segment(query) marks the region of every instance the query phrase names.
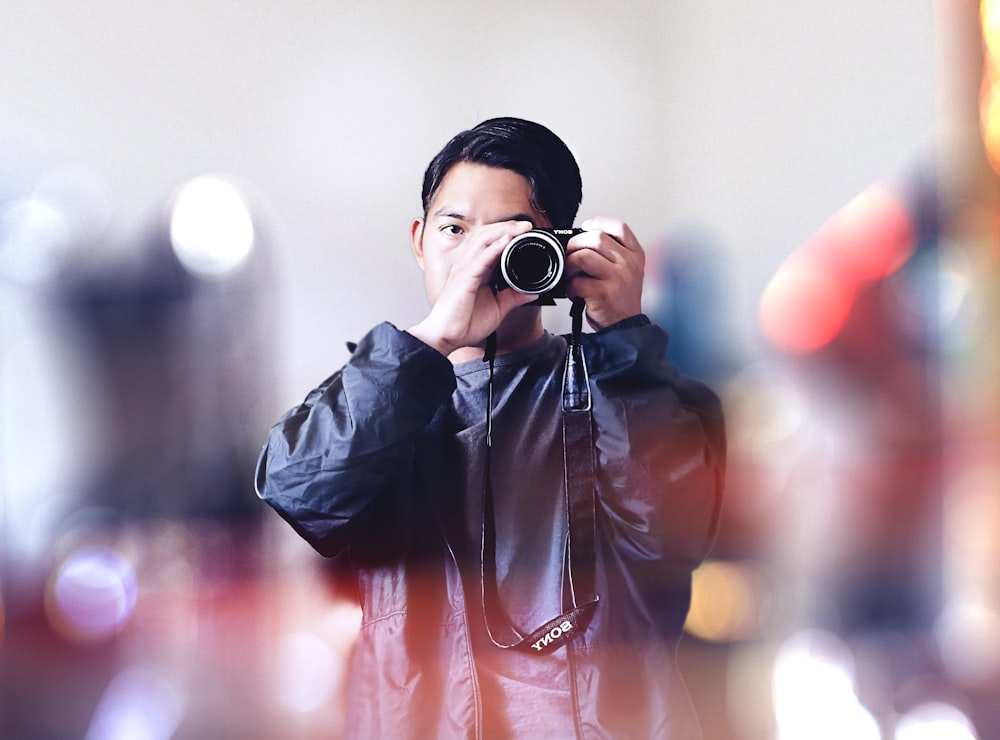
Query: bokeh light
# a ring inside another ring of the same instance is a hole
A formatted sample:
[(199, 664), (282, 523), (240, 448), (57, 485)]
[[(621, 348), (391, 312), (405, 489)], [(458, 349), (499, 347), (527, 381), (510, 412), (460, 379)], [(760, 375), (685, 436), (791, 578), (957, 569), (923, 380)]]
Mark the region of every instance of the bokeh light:
[(840, 638), (826, 631), (806, 629), (793, 634), (780, 647), (775, 660), (773, 675), (773, 699), (779, 740), (841, 740), (846, 737), (855, 740), (880, 740), (881, 736), (876, 720), (859, 701), (854, 687), (854, 661), (850, 651)]
[(1000, 172), (1000, 2), (996, 0), (981, 0), (980, 11), (984, 48), (984, 62), (980, 101), (980, 120), (984, 142), (989, 160), (994, 170)]
[(944, 668), (952, 679), (966, 686), (987, 686), (1000, 676), (1000, 615), (985, 605), (974, 603), (955, 603), (948, 606), (938, 619), (935, 630)]
[(255, 244), (254, 222), (247, 202), (240, 189), (226, 178), (215, 176), (202, 176), (183, 185), (176, 194), (171, 207), (169, 229), (171, 244), (178, 259), (185, 268), (199, 277), (218, 278), (233, 272), (248, 258)]
[(945, 502), (943, 532), (946, 575), (950, 599), (939, 617), (935, 629), (944, 667), (952, 678), (967, 686), (986, 686), (1000, 677), (1000, 609), (985, 584), (994, 583), (996, 566), (1000, 559), (1000, 545), (995, 534), (1000, 526), (1000, 500), (996, 493), (1000, 484), (1000, 475), (990, 467), (970, 465), (949, 484)]
[(95, 245), (107, 231), (112, 217), (112, 202), (106, 181), (88, 168), (67, 166), (53, 169), (42, 178), (32, 190), (0, 203), (0, 275), (15, 283), (30, 286), (40, 285), (57, 277), (77, 251)]
[(887, 302), (899, 324), (910, 335), (926, 344), (933, 343), (948, 351), (962, 350), (969, 337), (969, 310), (972, 282), (969, 263), (958, 250), (944, 248), (935, 255), (916, 260), (908, 267), (908, 280), (891, 284), (886, 296)]
[(692, 601), (685, 627), (688, 633), (699, 638), (713, 642), (729, 642), (749, 639), (758, 635), (768, 615), (770, 604), (765, 579), (754, 565), (746, 563), (706, 561), (693, 573)]
[(162, 675), (144, 668), (132, 668), (116, 675), (103, 693), (84, 740), (168, 740), (174, 736), (183, 716), (184, 702), (175, 687)]
[(83, 642), (96, 641), (118, 633), (129, 621), (135, 608), (137, 597), (137, 581), (132, 565), (120, 554), (106, 548), (94, 547), (79, 550), (68, 556), (51, 578), (47, 593), (46, 610), (53, 627), (67, 639)]
[(978, 736), (967, 716), (956, 707), (940, 702), (930, 702), (918, 706), (904, 714), (897, 723), (893, 740), (977, 740)]
[(340, 601), (324, 607), (325, 615), (308, 628), (302, 628), (286, 633), (277, 643), (277, 670), (274, 677), (274, 691), (279, 703), (289, 711), (302, 715), (334, 706), (337, 698), (342, 696), (349, 658), (356, 640), (361, 621), (361, 611), (357, 604), (352, 602)]
[(10, 280), (25, 284), (36, 284), (44, 282), (54, 276), (63, 263), (70, 250), (71, 233), (65, 215), (52, 204), (36, 197), (28, 197), (5, 206), (0, 214), (0, 272)]
[(283, 705), (296, 712), (305, 713), (318, 709), (330, 701), (343, 678), (343, 670), (332, 647), (314, 632), (301, 631), (286, 635), (280, 640), (278, 649), (279, 663), (276, 688), (279, 699)]

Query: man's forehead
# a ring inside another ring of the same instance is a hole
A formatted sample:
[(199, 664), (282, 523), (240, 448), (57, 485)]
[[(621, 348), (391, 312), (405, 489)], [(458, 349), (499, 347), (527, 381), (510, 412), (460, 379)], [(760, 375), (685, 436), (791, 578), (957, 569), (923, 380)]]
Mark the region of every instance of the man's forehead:
[(526, 178), (511, 170), (470, 163), (460, 163), (452, 167), (444, 178), (430, 205), (429, 214), (432, 218), (458, 218), (464, 220), (490, 222), (516, 220), (538, 221), (541, 214), (535, 208), (532, 201), (531, 187)]

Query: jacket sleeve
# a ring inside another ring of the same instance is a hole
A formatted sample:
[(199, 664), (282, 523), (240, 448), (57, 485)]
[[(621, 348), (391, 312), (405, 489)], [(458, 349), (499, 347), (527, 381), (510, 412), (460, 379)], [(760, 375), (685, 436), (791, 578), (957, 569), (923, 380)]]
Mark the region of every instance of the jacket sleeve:
[(594, 412), (599, 497), (621, 557), (633, 561), (668, 562), (681, 567), (694, 567), (704, 558), (718, 532), (725, 481), (726, 443), (722, 406), (717, 396), (703, 384), (680, 374), (666, 359), (667, 335), (662, 329), (641, 318), (591, 335), (585, 348), (595, 397)]
[(456, 383), (451, 363), (434, 349), (389, 324), (378, 325), (359, 342), (348, 363), (307, 396), (303, 403), (287, 412), (271, 430), (258, 460), (255, 483), (258, 496), (276, 510), (306, 540), (323, 555), (334, 556), (347, 547), (363, 524), (366, 510), (378, 495), (404, 478), (411, 467), (417, 437), (451, 395)]

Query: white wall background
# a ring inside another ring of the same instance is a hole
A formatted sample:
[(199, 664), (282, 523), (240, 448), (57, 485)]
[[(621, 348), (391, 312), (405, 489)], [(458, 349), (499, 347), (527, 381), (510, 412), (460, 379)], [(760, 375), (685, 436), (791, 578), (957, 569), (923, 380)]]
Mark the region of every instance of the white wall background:
[(384, 318), (406, 327), (426, 309), (420, 275), (408, 252), (408, 222), (419, 211), (419, 187), (424, 165), (452, 134), (489, 116), (511, 114), (540, 120), (562, 135), (579, 156), (586, 192), (581, 214), (619, 215), (650, 247), (692, 223), (716, 237), (734, 286), (732, 310), (750, 330), (758, 294), (781, 259), (851, 197), (875, 180), (902, 174), (932, 153), (935, 121), (935, 36), (932, 4), (910, 0), (622, 0), (612, 3), (545, 0), (394, 2), (179, 0), (166, 2), (4, 0), (0, 8), (0, 187), (12, 190), (49, 165), (73, 163), (93, 169), (105, 179), (115, 208), (108, 243), (129, 244), (162, 207), (170, 191), (187, 178), (207, 172), (229, 172), (252, 184), (270, 215), (279, 343), (275, 346), (281, 408), (295, 402), (345, 358), (344, 344)]

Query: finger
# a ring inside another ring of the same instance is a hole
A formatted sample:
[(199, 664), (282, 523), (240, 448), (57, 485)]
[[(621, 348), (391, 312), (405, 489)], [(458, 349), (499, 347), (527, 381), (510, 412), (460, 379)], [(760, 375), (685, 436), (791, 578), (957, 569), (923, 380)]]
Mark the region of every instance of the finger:
[(619, 220), (606, 217), (597, 216), (584, 221), (581, 225), (585, 232), (597, 231), (607, 234), (627, 249), (642, 251), (641, 245), (629, 226), (625, 223)]
[(568, 271), (571, 277), (581, 275), (604, 280), (620, 276), (624, 277), (632, 273), (641, 272), (641, 262), (628, 254), (624, 254), (620, 247), (618, 251), (612, 250), (608, 252), (584, 247), (574, 250), (567, 260)]
[(584, 263), (590, 266), (587, 270), (593, 269), (604, 272), (599, 262), (594, 261), (596, 256), (610, 265), (642, 270), (645, 259), (645, 254), (641, 247), (630, 249), (605, 232), (591, 231), (578, 235), (569, 243), (567, 251), (569, 261), (577, 264)]
[(527, 294), (514, 290), (502, 290), (495, 293), (497, 304), (499, 309), (504, 316), (515, 308), (529, 304), (536, 300), (539, 296), (532, 294)]
[(472, 233), (472, 240), (487, 245), (495, 241), (504, 237), (511, 238), (526, 232), (534, 228), (530, 221), (506, 221), (504, 222), (491, 223), (479, 227)]
[(474, 232), (471, 238), (471, 252), (476, 253), (485, 252), (489, 254), (492, 261), (498, 260), (501, 252), (514, 237), (529, 231), (532, 227), (531, 222), (515, 221), (491, 224), (481, 227)]
[(490, 273), (496, 266), (504, 249), (513, 237), (532, 229), (530, 222), (520, 222), (512, 221), (486, 225), (480, 228), (472, 233), (465, 246), (462, 262), (478, 275), (482, 277)]

